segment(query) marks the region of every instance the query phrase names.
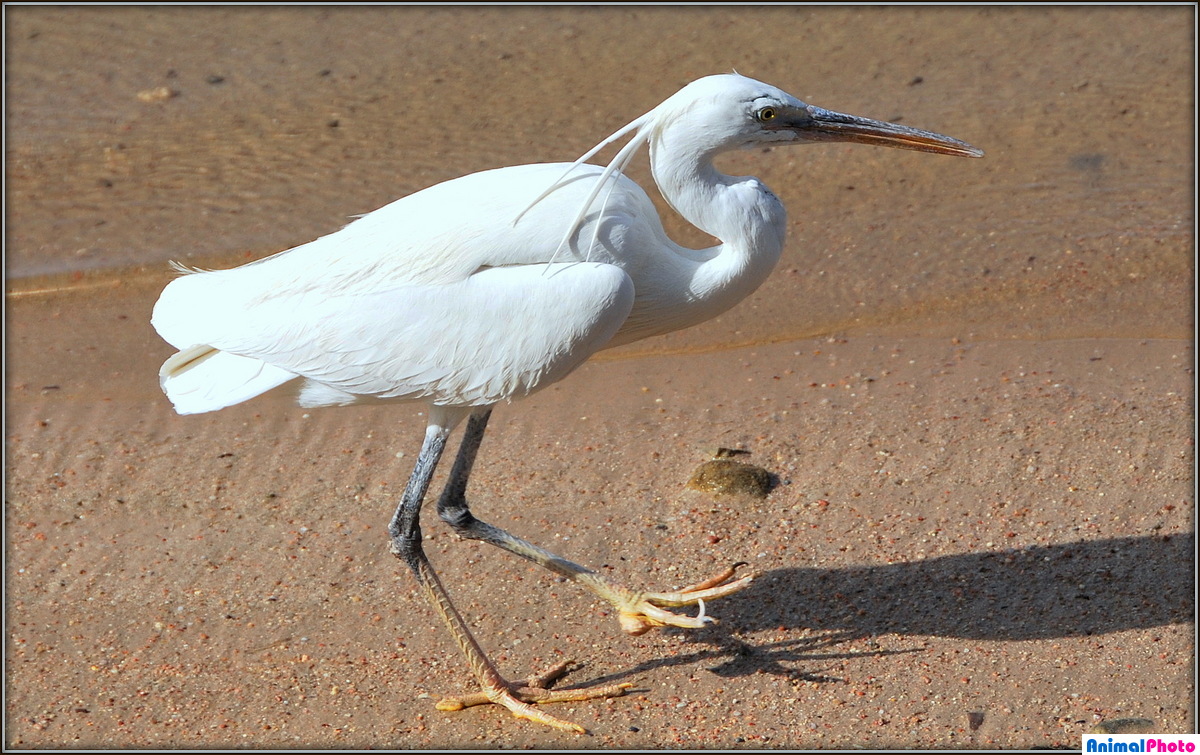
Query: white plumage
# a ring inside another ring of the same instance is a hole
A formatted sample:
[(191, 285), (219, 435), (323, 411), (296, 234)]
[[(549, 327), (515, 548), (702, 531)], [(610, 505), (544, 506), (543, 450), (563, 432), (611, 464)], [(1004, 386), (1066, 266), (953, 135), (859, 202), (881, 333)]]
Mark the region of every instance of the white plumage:
[[(483, 405), (526, 394), (561, 377), (605, 345), (625, 326), (622, 343), (690, 323), (689, 307), (704, 299), (691, 260), (695, 253), (679, 249), (680, 259), (656, 260), (645, 252), (672, 248), (650, 200), (636, 184), (619, 176), (592, 249), (596, 212), (589, 213), (561, 250), (568, 220), (583, 203), (600, 168), (582, 165), (565, 183), (518, 218), (539, 193), (556, 182), (570, 166), (546, 163), (481, 172), (431, 187), (368, 214), (335, 233), (280, 254), (231, 270), (191, 272), (168, 285), (155, 308), (152, 323), (166, 341), (182, 350), (199, 344), (257, 360), (310, 380), (301, 401), (308, 406), (378, 398), (422, 398), (441, 404)], [(279, 385), (275, 369), (257, 375), (228, 360), (165, 364), (162, 386), (181, 413), (210, 412)], [(680, 290), (679, 311), (663, 310), (673, 302), (646, 293), (667, 287)], [(644, 281), (634, 317), (635, 278)], [(253, 376), (254, 386), (239, 382)]]
[[(720, 152), (774, 143), (853, 141), (961, 156), (982, 156), (981, 151), (946, 136), (816, 108), (762, 82), (733, 74), (698, 79), (605, 140), (575, 163), (525, 165), (481, 172), (439, 184), (387, 205), (320, 239), (233, 270), (190, 271), (167, 286), (153, 310), (152, 325), (179, 352), (163, 364), (160, 384), (180, 414), (207, 412), (244, 401), (296, 378), (304, 379), (299, 403), (313, 407), (367, 401), (423, 401), (429, 404), (429, 425), (420, 457), (389, 529), (393, 551), (404, 559), (464, 650), (485, 694), (442, 703), (450, 708), (490, 701), (549, 725), (581, 730), (526, 703), (622, 694), (626, 685), (555, 692), (510, 684), (492, 666), (451, 604), (420, 548), (419, 510), (450, 431), (466, 416), (472, 417), (437, 510), (461, 535), (486, 540), (586, 585), (615, 604), (623, 629), (636, 635), (656, 626), (696, 627), (712, 620), (662, 610), (731, 594), (749, 585), (750, 576), (731, 581), (734, 570), (676, 593), (637, 593), (474, 518), (466, 507), (465, 486), (492, 404), (526, 395), (563, 378), (598, 350), (703, 322), (737, 303), (761, 285), (782, 254), (786, 224), (784, 205), (757, 178), (723, 176), (711, 162)], [(648, 146), (654, 179), (664, 197), (683, 217), (721, 242), (703, 251), (682, 248), (667, 237), (651, 200), (622, 170), (642, 146)], [(601, 147), (631, 135), (606, 168), (585, 164)]]

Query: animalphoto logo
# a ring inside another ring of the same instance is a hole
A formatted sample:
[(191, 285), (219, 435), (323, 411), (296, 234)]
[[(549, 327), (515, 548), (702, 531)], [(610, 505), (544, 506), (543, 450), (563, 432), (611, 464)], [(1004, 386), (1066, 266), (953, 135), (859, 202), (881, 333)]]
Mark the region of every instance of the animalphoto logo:
[(1119, 735), (1085, 734), (1082, 738), (1082, 753), (1155, 753), (1156, 755), (1164, 753), (1174, 753), (1183, 754), (1196, 752), (1200, 736), (1191, 734), (1187, 735)]

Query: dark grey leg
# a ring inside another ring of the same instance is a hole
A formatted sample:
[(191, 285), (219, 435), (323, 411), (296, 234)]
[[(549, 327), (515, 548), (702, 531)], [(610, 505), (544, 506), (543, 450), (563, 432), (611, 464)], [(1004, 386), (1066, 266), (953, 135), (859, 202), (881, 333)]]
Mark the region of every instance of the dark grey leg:
[[(453, 416), (445, 412), (431, 413), (431, 422), (412, 474), (388, 528), (392, 552), (407, 563), (412, 570), (425, 597), (440, 615), (465, 656), (482, 689), (481, 693), (442, 701), (437, 706), (444, 710), (455, 710), (487, 702), (503, 705), (515, 715), (558, 728), (585, 733), (585, 728), (554, 717), (532, 706), (530, 702), (576, 701), (622, 695), (631, 684), (618, 684), (592, 689), (548, 690), (549, 684), (566, 672), (569, 663), (560, 664), (543, 675), (522, 682), (510, 683), (499, 674), (469, 630), (434, 571), (422, 547), (422, 535), (419, 522), (420, 509), (454, 423)], [(488, 412), (484, 411), (481, 421), (474, 415), (468, 429), (469, 444), (465, 441), (452, 473), (451, 487), (464, 489), (473, 459), (483, 434)]]
[[(476, 458), (490, 415), (490, 408), (473, 413), (468, 421), (457, 457), (437, 506), (439, 516), (463, 537), (490, 543), (582, 584), (612, 603), (616, 609), (623, 630), (630, 634), (639, 635), (653, 628), (667, 625), (695, 628), (713, 620), (703, 614), (703, 600), (724, 596), (745, 588), (750, 583), (752, 575), (730, 582), (738, 564), (707, 580), (669, 593), (639, 593), (608, 581), (596, 572), (513, 535), (498, 527), (477, 519), (469, 509), (465, 494), (468, 479)], [(701, 615), (697, 617), (683, 616), (662, 610), (662, 606), (677, 607), (701, 604)]]

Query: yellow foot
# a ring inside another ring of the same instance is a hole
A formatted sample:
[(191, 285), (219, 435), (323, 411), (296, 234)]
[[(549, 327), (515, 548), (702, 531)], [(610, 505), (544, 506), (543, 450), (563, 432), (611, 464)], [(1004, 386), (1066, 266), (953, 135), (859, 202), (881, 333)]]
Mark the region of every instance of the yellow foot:
[(634, 685), (625, 683), (593, 688), (576, 688), (551, 691), (552, 684), (569, 672), (572, 661), (565, 661), (552, 667), (540, 675), (516, 682), (501, 681), (496, 686), (485, 686), (482, 691), (461, 697), (447, 697), (436, 704), (437, 710), (456, 711), (472, 706), (491, 703), (504, 706), (517, 717), (530, 720), (557, 728), (584, 734), (587, 730), (576, 724), (555, 717), (531, 705), (544, 703), (580, 701), (621, 696)]
[[(702, 582), (667, 593), (635, 593), (617, 603), (621, 628), (627, 633), (635, 636), (643, 634), (653, 628), (664, 626), (673, 626), (687, 628), (697, 628), (716, 621), (704, 613), (704, 601), (730, 595), (747, 587), (754, 578), (753, 573), (732, 581), (738, 567), (746, 564), (739, 562), (720, 573)], [(680, 607), (696, 604), (700, 606), (699, 615), (695, 617), (685, 616), (662, 610), (662, 607)]]

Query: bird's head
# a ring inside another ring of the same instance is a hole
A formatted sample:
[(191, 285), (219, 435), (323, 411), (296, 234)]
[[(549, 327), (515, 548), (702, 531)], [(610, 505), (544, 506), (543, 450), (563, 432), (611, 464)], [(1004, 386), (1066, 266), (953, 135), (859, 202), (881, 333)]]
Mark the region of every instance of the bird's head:
[(693, 142), (700, 151), (715, 153), (770, 143), (794, 144), (827, 141), (855, 142), (957, 156), (982, 157), (983, 151), (950, 137), (897, 124), (840, 113), (810, 105), (775, 87), (738, 74), (722, 74), (702, 78), (688, 84), (645, 116), (647, 126), (658, 135), (670, 130)]

